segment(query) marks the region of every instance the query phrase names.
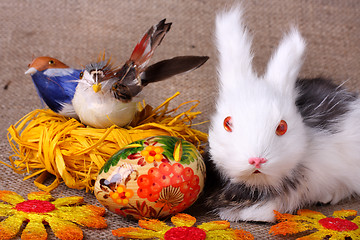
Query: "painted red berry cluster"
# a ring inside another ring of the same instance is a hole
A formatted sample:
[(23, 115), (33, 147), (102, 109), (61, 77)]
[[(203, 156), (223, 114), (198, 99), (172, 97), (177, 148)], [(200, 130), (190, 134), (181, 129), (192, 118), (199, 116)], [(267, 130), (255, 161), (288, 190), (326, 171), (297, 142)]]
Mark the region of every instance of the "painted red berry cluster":
[(169, 164), (171, 163), (162, 163), (157, 167), (153, 167), (148, 170), (148, 173), (140, 176), (137, 181), (139, 187), (137, 193), (140, 198), (146, 198), (152, 202), (161, 202), (170, 206), (169, 207), (185, 208), (191, 205), (196, 199), (200, 191), (199, 178), (190, 167), (185, 167), (179, 163)]

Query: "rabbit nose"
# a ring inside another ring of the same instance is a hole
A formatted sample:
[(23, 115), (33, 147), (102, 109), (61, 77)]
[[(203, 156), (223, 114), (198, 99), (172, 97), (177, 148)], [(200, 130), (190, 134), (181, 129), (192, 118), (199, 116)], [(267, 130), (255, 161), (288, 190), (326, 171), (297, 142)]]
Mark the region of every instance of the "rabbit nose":
[(249, 161), (249, 164), (253, 165), (257, 168), (261, 168), (261, 166), (262, 164), (267, 162), (267, 159), (263, 158), (259, 158), (255, 157), (253, 158), (249, 158), (248, 163)]

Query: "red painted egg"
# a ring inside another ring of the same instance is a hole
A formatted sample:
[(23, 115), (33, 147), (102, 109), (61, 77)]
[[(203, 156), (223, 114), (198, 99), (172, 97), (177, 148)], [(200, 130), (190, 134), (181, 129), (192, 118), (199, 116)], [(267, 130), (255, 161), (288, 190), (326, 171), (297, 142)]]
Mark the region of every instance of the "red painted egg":
[(185, 140), (169, 136), (156, 136), (133, 142), (126, 146), (111, 157), (104, 165), (100, 171), (95, 184), (95, 195), (99, 202), (111, 211), (123, 216), (131, 216), (137, 219), (144, 217), (153, 218), (162, 218), (182, 211), (191, 206), (197, 199), (204, 186), (205, 176), (205, 165), (201, 155), (194, 145)]

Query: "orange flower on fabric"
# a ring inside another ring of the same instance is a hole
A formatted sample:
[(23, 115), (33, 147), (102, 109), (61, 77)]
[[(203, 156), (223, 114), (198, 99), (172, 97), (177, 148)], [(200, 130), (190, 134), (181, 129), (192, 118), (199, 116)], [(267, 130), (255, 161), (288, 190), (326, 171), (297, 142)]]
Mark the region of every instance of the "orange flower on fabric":
[(172, 217), (171, 221), (174, 225), (174, 227), (169, 226), (165, 223), (156, 219), (151, 219), (139, 220), (139, 226), (142, 228), (127, 227), (129, 228), (121, 228), (112, 231), (113, 235), (120, 237), (142, 239), (157, 238), (163, 240), (176, 240), (181, 239), (204, 240), (214, 240), (218, 239), (229, 240), (250, 240), (254, 239), (252, 234), (244, 230), (230, 228), (230, 223), (227, 221), (215, 221), (202, 223), (196, 227), (192, 226), (197, 222), (195, 218), (187, 214), (181, 214), (181, 213)]
[(163, 154), (162, 156), (163, 151), (164, 151), (162, 147), (154, 146), (147, 146), (142, 152), (141, 150), (141, 155), (145, 158), (146, 162), (151, 163), (155, 161), (160, 162), (163, 158)]
[(115, 202), (119, 204), (126, 205), (129, 203), (129, 200), (134, 194), (133, 190), (129, 189), (125, 189), (127, 188), (123, 185), (119, 185), (116, 189), (116, 191), (114, 192), (110, 192), (110, 196), (113, 200)]
[(354, 210), (345, 210), (335, 211), (331, 217), (328, 217), (319, 212), (304, 209), (297, 212), (298, 215), (284, 214), (274, 211), (277, 219), (279, 223), (271, 227), (269, 233), (276, 235), (281, 235), (294, 234), (310, 230), (317, 230), (317, 231), (309, 235), (302, 237), (296, 239), (300, 240), (321, 239), (328, 237), (339, 240), (342, 239), (360, 239), (360, 216), (356, 216), (357, 212)]
[(4, 221), (0, 222), (0, 239), (10, 239), (15, 237), (20, 230), (23, 222), (28, 222), (21, 235), (21, 239), (26, 240), (47, 239), (47, 232), (44, 223), (48, 224), (53, 231), (56, 237), (66, 240), (83, 239), (83, 232), (75, 223), (89, 227), (98, 228), (105, 228), (107, 225), (103, 216), (105, 212), (104, 208), (98, 207), (91, 205), (80, 205), (84, 201), (83, 197), (72, 197), (60, 198), (53, 201), (50, 193), (44, 192), (34, 192), (28, 194), (28, 201), (21, 196), (14, 192), (10, 191), (0, 191), (0, 200), (4, 201), (0, 203), (0, 216), (7, 217)]

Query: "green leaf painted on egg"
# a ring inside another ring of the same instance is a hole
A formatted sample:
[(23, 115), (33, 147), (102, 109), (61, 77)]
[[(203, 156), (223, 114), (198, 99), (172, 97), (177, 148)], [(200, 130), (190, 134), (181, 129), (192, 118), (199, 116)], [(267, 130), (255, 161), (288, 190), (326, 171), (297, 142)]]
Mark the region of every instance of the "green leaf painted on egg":
[(191, 143), (186, 141), (183, 141), (182, 145), (183, 151), (182, 157), (181, 159), (181, 163), (184, 163), (189, 164), (202, 157), (200, 155), (199, 153)]
[(157, 136), (155, 140), (159, 143), (163, 145), (162, 148), (165, 150), (162, 154), (168, 158), (170, 160), (174, 161), (174, 153), (178, 142), (181, 141), (182, 155), (181, 153), (180, 159), (180, 163), (189, 165), (190, 163), (195, 161), (196, 159), (201, 158), (200, 154), (193, 145), (189, 142), (179, 138), (166, 136)]
[(134, 154), (144, 149), (144, 140), (138, 140), (140, 141), (136, 141), (126, 146), (122, 149), (117, 152), (112, 156), (109, 159), (103, 166), (99, 172), (100, 175), (103, 172), (107, 173), (112, 166), (116, 166), (119, 163), (120, 159), (127, 159), (129, 155)]
[(170, 160), (174, 160), (173, 154), (176, 142), (181, 139), (179, 139), (174, 137), (164, 136), (159, 136), (154, 139), (154, 141), (155, 141), (163, 145), (162, 146), (162, 147), (164, 150), (162, 154), (168, 159)]

